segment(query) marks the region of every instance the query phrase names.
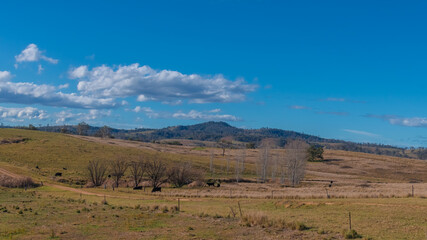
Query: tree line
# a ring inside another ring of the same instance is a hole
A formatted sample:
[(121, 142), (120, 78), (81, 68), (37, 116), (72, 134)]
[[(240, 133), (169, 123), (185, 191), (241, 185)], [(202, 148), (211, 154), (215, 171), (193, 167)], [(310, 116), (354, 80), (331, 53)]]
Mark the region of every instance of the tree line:
[(139, 187), (145, 177), (150, 183), (150, 185), (154, 190), (158, 188), (163, 184), (167, 182), (171, 184), (175, 187), (181, 187), (194, 181), (201, 180), (204, 178), (204, 174), (202, 170), (194, 168), (191, 163), (185, 162), (176, 163), (170, 167), (168, 167), (164, 160), (158, 157), (154, 157), (147, 159), (141, 157), (137, 160), (128, 160), (124, 157), (117, 157), (116, 159), (109, 161), (95, 160), (89, 161), (87, 168), (89, 179), (93, 186), (101, 186), (107, 183), (107, 178), (111, 179), (113, 183), (113, 187), (119, 187), (122, 179), (127, 176), (131, 179), (132, 185), (135, 189)]

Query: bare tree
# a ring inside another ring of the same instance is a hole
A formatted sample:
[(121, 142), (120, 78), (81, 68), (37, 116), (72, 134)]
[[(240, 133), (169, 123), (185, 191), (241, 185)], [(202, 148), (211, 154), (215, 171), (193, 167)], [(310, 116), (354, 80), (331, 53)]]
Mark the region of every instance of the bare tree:
[(285, 153), (283, 152), (278, 155), (279, 166), (280, 176), (280, 184), (284, 184), (285, 182), (287, 168), (286, 165), (287, 164), (286, 161)]
[(138, 187), (138, 186), (142, 181), (143, 175), (145, 171), (145, 163), (143, 159), (142, 158), (136, 161), (131, 161), (129, 164), (130, 172), (134, 183), (134, 187)]
[(120, 180), (124, 175), (128, 167), (128, 163), (123, 157), (119, 157), (114, 160), (110, 162), (111, 176), (113, 178), (115, 186), (118, 187), (119, 187)]
[(228, 177), (230, 165), (230, 156), (227, 156), (226, 159), (226, 173)]
[(87, 168), (90, 180), (93, 184), (94, 186), (98, 186), (102, 185), (105, 181), (106, 179), (105, 174), (107, 170), (107, 166), (106, 166), (104, 161), (96, 160), (92, 160), (94, 161), (89, 161)]
[(290, 183), (293, 187), (299, 184), (302, 179), (304, 178), (307, 159), (307, 150), (309, 146), (307, 143), (301, 140), (289, 140), (285, 146), (286, 153), (285, 156), (287, 169), (287, 173), (288, 179)]
[(183, 162), (181, 162), (172, 167), (169, 171), (168, 177), (170, 182), (171, 183), (176, 187), (181, 187), (194, 181), (199, 180), (203, 178), (202, 175), (201, 171), (197, 170), (192, 167), (191, 163)]
[(147, 162), (146, 169), (147, 175), (150, 181), (153, 188), (157, 188), (167, 181), (167, 169), (165, 164), (164, 161), (156, 157), (153, 158)]
[(276, 179), (277, 174), (279, 170), (279, 159), (278, 154), (273, 154), (272, 159), (271, 157), (272, 161), (272, 164), (270, 164), (271, 170), (270, 168), (271, 176), (271, 180), (274, 182)]
[(236, 159), (235, 174), (236, 178), (236, 182), (239, 182), (242, 174), (244, 171), (246, 156), (246, 150), (244, 149), (242, 149), (239, 155)]
[(87, 123), (83, 122), (82, 122), (78, 124), (77, 127), (77, 131), (78, 135), (87, 135), (87, 133), (89, 129), (89, 125)]
[(258, 178), (258, 181), (263, 183), (266, 181), (268, 164), (269, 162), (269, 155), (270, 149), (268, 144), (266, 144), (260, 149), (259, 153), (259, 157), (256, 165)]
[(211, 152), (210, 159), (210, 170), (211, 176), (214, 172), (214, 167), (213, 163), (214, 159), (214, 154), (215, 153)]
[(95, 134), (96, 138), (97, 137), (107, 138), (111, 136), (110, 131), (111, 133), (111, 131), (110, 127), (109, 127), (105, 125), (106, 126), (104, 126), (100, 128), (99, 129)]

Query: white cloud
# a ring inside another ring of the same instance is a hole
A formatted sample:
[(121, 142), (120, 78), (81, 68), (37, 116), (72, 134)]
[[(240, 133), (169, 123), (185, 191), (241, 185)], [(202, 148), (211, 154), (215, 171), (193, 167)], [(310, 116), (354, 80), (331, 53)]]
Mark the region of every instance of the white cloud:
[(211, 121), (215, 120), (220, 121), (239, 121), (239, 118), (236, 117), (232, 115), (226, 115), (212, 114), (208, 114), (194, 110), (191, 110), (191, 111), (187, 113), (179, 112), (173, 114), (172, 117), (174, 118), (183, 119), (202, 120), (206, 120)]
[(212, 113), (216, 113), (221, 112), (221, 109), (213, 109), (208, 112)]
[(160, 114), (156, 112), (149, 107), (142, 107), (138, 106), (136, 107), (131, 111), (133, 111), (137, 113), (141, 113), (139, 112), (145, 113), (145, 115), (146, 115), (150, 118), (157, 118), (161, 115)]
[(293, 106), (289, 106), (289, 108), (297, 110), (310, 109), (312, 109), (310, 107), (299, 105), (291, 105)]
[(5, 71), (0, 71), (0, 82), (5, 81), (7, 81), (11, 79), (12, 77), (13, 76), (9, 73), (11, 72)]
[(371, 137), (380, 137), (380, 135), (364, 131), (355, 130), (347, 129), (343, 129), (343, 131), (344, 131), (355, 134), (360, 135)]
[(147, 66), (139, 66), (139, 63), (126, 66), (120, 66), (114, 69), (104, 65), (87, 71), (84, 65), (71, 70), (70, 77), (79, 79), (78, 89), (82, 94), (103, 97), (123, 97), (136, 96), (138, 101), (143, 101), (154, 100), (164, 102), (173, 102), (179, 100), (187, 100), (192, 103), (221, 102), (228, 102), (243, 101), (247, 93), (254, 91), (257, 87), (256, 85), (248, 84), (241, 80), (231, 81), (226, 79), (221, 75), (210, 76), (206, 77), (196, 74), (187, 75), (176, 71), (164, 70), (155, 70)]
[(40, 63), (38, 66), (38, 74), (41, 74), (44, 69)]
[(412, 118), (405, 117), (401, 117), (393, 115), (378, 115), (368, 114), (364, 117), (383, 119), (382, 120), (388, 121), (390, 124), (394, 125), (398, 125), (410, 127), (427, 127), (427, 118), (423, 117), (410, 117)]
[(48, 116), (46, 112), (46, 111), (31, 107), (19, 108), (10, 108), (0, 107), (0, 119), (2, 119), (10, 121), (22, 121), (25, 119), (41, 119), (39, 120), (46, 119)]
[(84, 96), (73, 93), (66, 93), (58, 92), (59, 87), (44, 84), (40, 85), (27, 82), (12, 82), (7, 80), (11, 77), (10, 73), (6, 71), (7, 72), (0, 72), (0, 102), (7, 103), (36, 104), (36, 103), (48, 106), (68, 107), (77, 108), (110, 108), (116, 106), (116, 104), (112, 98), (97, 98), (90, 96)]
[(59, 60), (45, 56), (42, 51), (39, 50), (36, 44), (29, 44), (19, 55), (15, 56), (16, 61), (17, 63), (26, 62), (36, 62), (42, 60), (44, 60), (53, 64), (57, 64)]
[(70, 70), (69, 73), (69, 77), (72, 79), (82, 78), (86, 76), (88, 73), (88, 67), (84, 65)]
[(62, 111), (58, 113), (55, 114), (57, 124), (73, 121), (88, 121), (93, 120), (111, 115), (111, 111), (103, 111), (94, 109), (90, 109), (88, 113), (84, 113), (82, 112), (78, 113), (74, 113), (68, 110), (69, 111)]

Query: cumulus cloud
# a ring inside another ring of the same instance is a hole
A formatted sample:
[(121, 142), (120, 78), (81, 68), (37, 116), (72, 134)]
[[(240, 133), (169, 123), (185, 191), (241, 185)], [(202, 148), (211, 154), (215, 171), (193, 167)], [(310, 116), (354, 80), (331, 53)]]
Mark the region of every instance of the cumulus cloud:
[(22, 121), (26, 119), (41, 119), (39, 120), (46, 119), (48, 116), (46, 112), (46, 111), (31, 107), (19, 108), (10, 108), (0, 107), (0, 119), (3, 119), (9, 121)]
[(57, 64), (59, 60), (48, 57), (43, 54), (43, 51), (40, 51), (36, 44), (31, 43), (18, 55), (14, 57), (17, 63), (26, 62), (37, 62), (41, 60), (43, 60), (49, 62), (53, 64)]
[(72, 79), (82, 78), (86, 76), (88, 73), (88, 67), (84, 65), (70, 70), (69, 73), (69, 77)]
[(360, 135), (371, 137), (380, 137), (380, 135), (364, 131), (355, 130), (347, 129), (343, 129), (343, 131), (355, 134)]
[(12, 77), (13, 76), (9, 73), (11, 72), (5, 71), (0, 71), (0, 82), (5, 81), (7, 81), (11, 79)]
[(225, 79), (222, 75), (208, 76), (203, 76), (196, 74), (187, 75), (176, 71), (164, 70), (155, 70), (147, 66), (139, 66), (139, 63), (126, 66), (121, 66), (113, 68), (104, 65), (87, 70), (87, 66), (83, 66), (70, 70), (70, 77), (78, 80), (78, 90), (85, 95), (91, 95), (101, 97), (125, 97), (136, 96), (138, 101), (144, 101), (153, 100), (163, 102), (174, 102), (178, 100), (186, 100), (192, 103), (223, 102), (230, 102), (243, 101), (247, 93), (254, 91), (257, 87), (256, 85), (248, 84), (241, 80), (232, 81)]
[(226, 115), (228, 114), (223, 115), (217, 114), (209, 114), (201, 112), (195, 110), (191, 110), (191, 111), (187, 113), (181, 112), (174, 113), (172, 116), (173, 118), (182, 119), (201, 120), (214, 121), (212, 120), (221, 121), (239, 121), (240, 119), (232, 115)]
[(390, 124), (394, 125), (398, 125), (410, 127), (427, 127), (427, 118), (423, 117), (410, 117), (412, 118), (405, 117), (401, 117), (393, 115), (380, 115), (368, 114), (364, 117), (383, 119), (382, 120), (388, 121)]
[(145, 115), (146, 115), (150, 118), (159, 118), (160, 114), (156, 112), (149, 107), (142, 107), (138, 106), (136, 107), (131, 111), (133, 111), (137, 113), (141, 113), (139, 112), (145, 113)]
[(92, 109), (88, 111), (90, 112), (85, 113), (79, 112), (81, 113), (74, 113), (69, 110), (60, 112), (55, 114), (57, 124), (73, 121), (88, 121), (97, 119), (103, 117), (109, 116), (111, 115), (111, 111), (105, 111), (94, 109)]
[(7, 80), (11, 77), (10, 73), (6, 71), (7, 72), (0, 72), (0, 102), (7, 103), (36, 104), (36, 103), (49, 106), (80, 108), (113, 108), (116, 104), (112, 98), (97, 98), (90, 96), (84, 96), (73, 93), (63, 93), (58, 91), (59, 87), (43, 84), (39, 85), (27, 82), (12, 82)]

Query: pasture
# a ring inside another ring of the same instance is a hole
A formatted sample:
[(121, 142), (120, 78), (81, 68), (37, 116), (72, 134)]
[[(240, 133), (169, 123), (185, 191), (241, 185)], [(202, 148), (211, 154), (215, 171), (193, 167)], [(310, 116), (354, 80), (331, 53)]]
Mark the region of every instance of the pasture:
[[(255, 162), (259, 152), (255, 149), (246, 151), (247, 160), (242, 182), (234, 182), (233, 163), (227, 168), (227, 157), (232, 161), (242, 153), (236, 149), (227, 149), (223, 157), (221, 149), (209, 148), (199, 148), (189, 145), (180, 146), (75, 136), (26, 130), (0, 129), (0, 140), (23, 139), (16, 143), (0, 144), (0, 174), (8, 175), (31, 176), (35, 182), (44, 182), (42, 187), (25, 189), (0, 187), (0, 239), (74, 239), (78, 238), (93, 239), (206, 239), (344, 239), (345, 233), (349, 228), (349, 212), (351, 212), (352, 227), (365, 239), (427, 239), (427, 161), (398, 158), (342, 151), (325, 151), (325, 161), (308, 163), (306, 175), (300, 186), (294, 188), (271, 181), (264, 183), (255, 183)], [(206, 172), (205, 178), (218, 178), (223, 180), (220, 187), (193, 187), (173, 188), (165, 184), (161, 193), (150, 193), (149, 189), (134, 191), (124, 181), (119, 188), (88, 188), (80, 183), (87, 178), (86, 167), (89, 160), (98, 159), (108, 160), (122, 155), (130, 159), (143, 158), (161, 158), (169, 164), (185, 161)], [(214, 172), (210, 174), (209, 163), (211, 155), (215, 157)], [(281, 150), (273, 148), (272, 153), (280, 154)], [(61, 172), (62, 176), (55, 177), (56, 172)], [(328, 186), (330, 180), (334, 181), (332, 187)]]

